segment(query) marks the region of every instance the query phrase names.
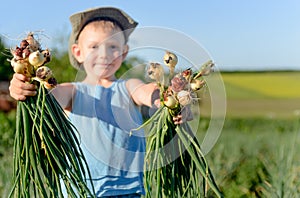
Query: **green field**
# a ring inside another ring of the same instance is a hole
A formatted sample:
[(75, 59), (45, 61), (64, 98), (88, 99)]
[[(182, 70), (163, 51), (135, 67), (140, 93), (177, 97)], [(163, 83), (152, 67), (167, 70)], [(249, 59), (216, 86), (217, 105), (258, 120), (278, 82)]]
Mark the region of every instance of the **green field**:
[[(248, 72), (246, 73), (222, 73), (222, 77), (225, 85), (227, 98), (227, 109), (225, 122), (220, 136), (213, 148), (206, 156), (217, 181), (225, 196), (230, 198), (241, 197), (300, 197), (300, 156), (298, 153), (300, 146), (300, 72)], [(12, 156), (13, 140), (15, 127), (14, 112), (6, 114), (0, 112), (0, 197), (7, 197), (11, 185), (10, 180), (12, 173)], [(209, 113), (210, 109), (209, 92), (205, 90), (201, 106), (201, 111), (204, 115), (200, 121), (198, 132), (200, 143), (209, 124)]]
[(300, 72), (261, 72), (255, 73), (251, 72), (247, 73), (222, 73), (222, 77), (224, 81), (226, 87), (228, 99), (296, 99), (294, 98), (300, 99)]
[[(300, 114), (300, 74), (299, 70), (294, 72), (255, 72), (233, 73), (220, 73), (226, 90), (227, 116), (232, 117), (253, 117), (276, 118), (292, 118)], [(205, 115), (209, 114), (210, 109), (208, 104), (210, 104), (210, 98), (209, 93), (204, 93), (204, 97), (202, 108)]]

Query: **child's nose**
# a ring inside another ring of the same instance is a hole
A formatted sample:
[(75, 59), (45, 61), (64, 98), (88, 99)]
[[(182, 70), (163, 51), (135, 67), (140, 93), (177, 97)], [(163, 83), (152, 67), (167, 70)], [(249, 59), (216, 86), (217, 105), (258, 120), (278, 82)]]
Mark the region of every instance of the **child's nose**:
[(98, 47), (98, 52), (101, 57), (107, 57), (108, 55), (108, 48), (103, 44)]

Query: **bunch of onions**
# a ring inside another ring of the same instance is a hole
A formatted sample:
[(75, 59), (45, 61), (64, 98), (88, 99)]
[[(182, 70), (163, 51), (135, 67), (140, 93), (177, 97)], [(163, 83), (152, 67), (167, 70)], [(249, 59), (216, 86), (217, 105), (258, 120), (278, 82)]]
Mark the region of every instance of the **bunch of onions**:
[[(151, 63), (147, 69), (150, 78), (156, 81), (160, 89), (160, 98), (161, 104), (159, 108), (140, 128), (145, 127), (147, 132), (146, 137), (145, 172), (146, 197), (206, 197), (210, 188), (219, 198), (223, 196), (215, 181), (215, 180), (195, 135), (187, 122), (177, 125), (174, 124), (173, 117), (178, 115), (184, 108), (188, 108), (189, 104), (195, 99), (195, 92), (203, 87), (205, 82), (201, 77), (212, 72), (213, 62), (209, 61), (203, 65), (198, 73), (194, 73), (189, 69), (177, 74), (174, 73), (174, 68), (177, 62), (177, 56), (173, 53), (167, 51), (164, 57), (164, 64), (169, 67), (170, 71), (169, 76), (170, 82), (166, 85), (162, 79), (164, 75), (162, 67), (159, 63)], [(199, 180), (202, 176), (203, 181)]]
[(64, 188), (69, 197), (82, 197), (93, 196), (94, 194), (87, 186), (87, 180), (90, 176), (87, 164), (79, 145), (78, 135), (76, 130), (66, 116), (63, 110), (54, 97), (49, 93), (49, 89), (55, 87), (57, 83), (50, 69), (44, 65), (50, 61), (51, 52), (47, 49), (43, 51), (40, 44), (34, 37), (33, 33), (29, 33), (25, 39), (21, 41), (20, 45), (11, 50), (13, 56), (11, 64), (15, 72), (24, 74), (32, 79), (31, 83), (35, 83), (38, 87), (37, 96), (29, 97), (24, 101), (18, 101), (16, 120), (16, 131), (14, 145), (13, 180), (13, 186), (9, 197), (20, 197), (24, 198), (39, 197), (63, 197), (64, 191), (62, 187), (64, 184)]

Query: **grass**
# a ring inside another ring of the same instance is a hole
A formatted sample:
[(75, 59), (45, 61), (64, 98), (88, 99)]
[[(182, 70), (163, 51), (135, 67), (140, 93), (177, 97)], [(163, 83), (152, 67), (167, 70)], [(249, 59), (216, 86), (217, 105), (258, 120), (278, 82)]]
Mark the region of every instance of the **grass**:
[(3, 155), (3, 156), (0, 157), (0, 196), (1, 194), (3, 198), (8, 196), (12, 187), (11, 178), (12, 180), (12, 171), (13, 157), (12, 159), (13, 152), (12, 148), (8, 148)]
[(4, 113), (0, 112), (0, 118), (1, 122), (0, 129), (0, 193), (3, 197), (7, 197), (9, 193), (11, 187), (12, 169), (12, 165), (13, 146), (15, 127), (15, 112), (13, 111), (9, 113)]
[(222, 189), (226, 197), (298, 197), (300, 194), (300, 158), (297, 152), (300, 148), (299, 125), (299, 119), (291, 120), (257, 119), (252, 118), (247, 120), (243, 119), (228, 119), (225, 123), (224, 129), (217, 143), (207, 156), (207, 158), (218, 182)]

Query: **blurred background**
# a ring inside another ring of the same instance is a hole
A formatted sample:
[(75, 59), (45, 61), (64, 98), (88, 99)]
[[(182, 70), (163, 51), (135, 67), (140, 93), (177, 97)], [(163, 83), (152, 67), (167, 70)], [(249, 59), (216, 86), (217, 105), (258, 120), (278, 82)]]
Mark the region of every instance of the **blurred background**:
[[(185, 1), (179, 4), (172, 1), (157, 1), (141, 2), (136, 0), (130, 1), (100, 1), (92, 0), (87, 2), (51, 1), (42, 3), (35, 0), (29, 2), (19, 2), (9, 1), (1, 4), (0, 43), (0, 195), (7, 196), (11, 187), (12, 155), (14, 138), (16, 102), (9, 96), (8, 87), (13, 71), (8, 60), (11, 58), (10, 48), (15, 47), (28, 31), (40, 32), (43, 46), (51, 49), (52, 59), (48, 66), (52, 68), (58, 82), (73, 82), (78, 72), (70, 66), (67, 51), (67, 43), (71, 28), (67, 18), (72, 14), (91, 7), (102, 6), (115, 6), (124, 10), (139, 22), (139, 27), (162, 27), (171, 29), (182, 33), (189, 37), (204, 48), (215, 62), (217, 71), (222, 77), (226, 93), (226, 116), (221, 135), (212, 149), (207, 155), (208, 161), (219, 185), (226, 197), (298, 197), (300, 193), (300, 157), (297, 152), (300, 148), (300, 46), (300, 2), (296, 0), (281, 1), (277, 0), (267, 0), (263, 1), (255, 0), (240, 1), (234, 0), (222, 1)], [(210, 92), (206, 89), (201, 95), (200, 109), (202, 114), (198, 124), (198, 133), (200, 141), (209, 126), (211, 109)], [(133, 66), (145, 62), (144, 57), (130, 56), (125, 62), (118, 74), (120, 76)]]

